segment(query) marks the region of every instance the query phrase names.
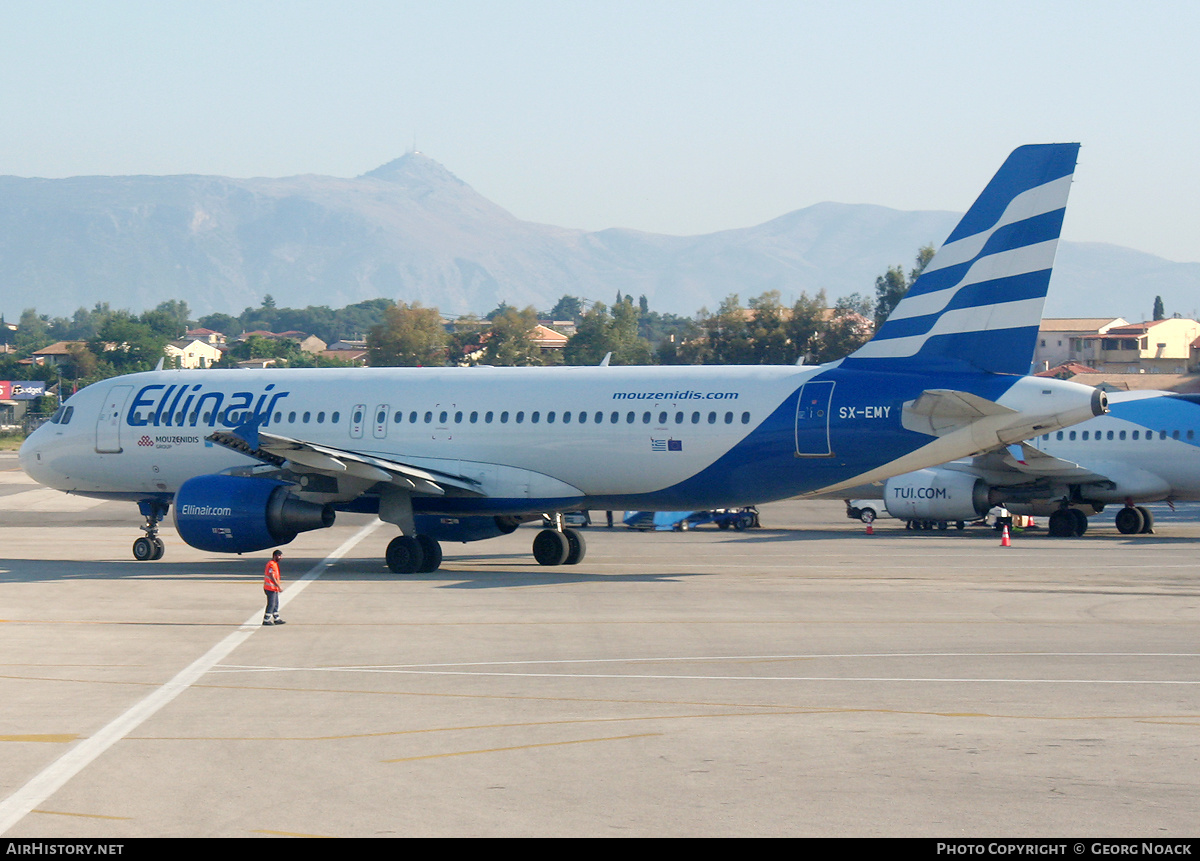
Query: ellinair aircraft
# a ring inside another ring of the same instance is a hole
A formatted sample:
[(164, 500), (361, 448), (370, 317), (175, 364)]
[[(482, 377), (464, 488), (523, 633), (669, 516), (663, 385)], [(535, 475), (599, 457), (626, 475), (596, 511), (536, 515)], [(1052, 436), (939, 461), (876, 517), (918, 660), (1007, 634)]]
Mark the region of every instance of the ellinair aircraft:
[(173, 507), (176, 530), (188, 544), (206, 551), (247, 553), (286, 543), (302, 531), (331, 526), (337, 511), (370, 512), (400, 528), (385, 554), (394, 573), (434, 571), (442, 560), (440, 541), (474, 541), (509, 533), (522, 522), (550, 513), (557, 527), (537, 531), (532, 553), (541, 565), (576, 564), (586, 553), (583, 536), (562, 526), (561, 511), (580, 509), (680, 510), (739, 506), (873, 482), (1047, 433), (1105, 412), (1105, 396), (1088, 386), (1022, 376), (1029, 368), (1079, 144), (1025, 145), (1013, 152), (873, 339), (844, 360), (820, 366), (370, 369), (176, 370), (135, 374), (87, 386), (27, 439), (20, 452), (21, 465), (34, 480), (69, 493), (136, 502), (147, 521), (132, 549), (137, 560), (162, 557), (157, 524)]
[(1119, 504), (1114, 523), (1121, 534), (1151, 533), (1154, 523), (1151, 511), (1137, 502), (1200, 500), (1200, 396), (1153, 391), (1113, 393), (1109, 413), (1067, 430), (1047, 431), (1025, 443), (889, 479), (884, 484), (884, 501), (889, 513), (906, 520), (967, 521), (981, 516), (1000, 503), (1017, 513), (1049, 516), (1048, 533), (1058, 537), (1080, 536), (1087, 530), (1089, 514), (1099, 513), (1107, 504)]

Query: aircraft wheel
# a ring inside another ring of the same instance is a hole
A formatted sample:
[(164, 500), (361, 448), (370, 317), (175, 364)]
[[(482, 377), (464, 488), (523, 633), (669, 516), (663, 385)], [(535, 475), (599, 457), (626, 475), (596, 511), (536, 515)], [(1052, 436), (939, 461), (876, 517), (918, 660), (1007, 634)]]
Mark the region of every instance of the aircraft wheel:
[(1153, 534), (1154, 519), (1153, 514), (1148, 508), (1143, 506), (1137, 506), (1138, 511), (1142, 514), (1144, 522), (1140, 534)]
[(1048, 530), (1048, 534), (1052, 537), (1069, 537), (1074, 535), (1074, 518), (1069, 509), (1060, 509), (1053, 512), (1049, 517)]
[(586, 554), (586, 543), (582, 534), (574, 529), (565, 529), (563, 534), (567, 541), (568, 545), (568, 554), (563, 564), (572, 565), (576, 564), (582, 560)]
[(540, 565), (555, 566), (563, 564), (568, 558), (570, 549), (569, 542), (564, 534), (552, 529), (541, 529), (533, 541), (533, 554), (536, 560)]
[(1077, 537), (1084, 535), (1088, 527), (1088, 520), (1086, 515), (1079, 509), (1069, 509), (1074, 522), (1074, 529), (1072, 534)]
[(136, 561), (149, 561), (155, 558), (155, 546), (152, 540), (147, 537), (142, 537), (135, 540), (132, 548), (133, 556)]
[(718, 520), (717, 523), (718, 528), (722, 530), (728, 530), (730, 527), (730, 522), (726, 519)]
[(940, 531), (945, 531), (948, 529), (949, 525), (947, 521), (937, 521), (937, 529)]
[(389, 543), (386, 552), (386, 562), (391, 572), (399, 574), (409, 574), (416, 573), (421, 570), (425, 560), (421, 544), (416, 538), (407, 536), (398, 536)]
[(162, 540), (156, 536), (153, 539), (154, 550), (152, 560), (158, 560), (162, 558), (165, 552), (165, 546)]
[(430, 573), (439, 569), (443, 556), (439, 542), (426, 535), (419, 533), (416, 537), (423, 554), (423, 561), (419, 569), (419, 573)]
[(961, 531), (965, 529), (965, 521), (960, 520), (955, 522), (955, 526), (957, 530)]
[(1118, 530), (1122, 534), (1136, 534), (1142, 531), (1145, 524), (1145, 520), (1140, 510), (1134, 507), (1124, 507), (1117, 512), (1115, 519), (1115, 524)]

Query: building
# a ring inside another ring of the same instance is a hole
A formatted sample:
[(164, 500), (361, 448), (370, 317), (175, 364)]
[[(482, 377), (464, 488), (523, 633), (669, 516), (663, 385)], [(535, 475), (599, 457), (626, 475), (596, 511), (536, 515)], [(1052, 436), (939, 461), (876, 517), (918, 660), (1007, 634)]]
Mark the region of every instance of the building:
[(1186, 374), (1193, 363), (1193, 345), (1200, 336), (1200, 322), (1185, 318), (1166, 319), (1114, 326), (1099, 334), (1086, 336), (1081, 339), (1085, 351), (1077, 359), (1103, 372), (1134, 374)]
[(211, 367), (219, 361), (223, 354), (220, 348), (210, 341), (192, 338), (169, 342), (164, 349), (166, 357), (175, 361), (177, 367), (190, 369)]
[(1037, 372), (1072, 362), (1092, 364), (1086, 355), (1085, 338), (1105, 334), (1113, 327), (1129, 325), (1123, 318), (1048, 318), (1042, 320), (1034, 353), (1033, 371)]

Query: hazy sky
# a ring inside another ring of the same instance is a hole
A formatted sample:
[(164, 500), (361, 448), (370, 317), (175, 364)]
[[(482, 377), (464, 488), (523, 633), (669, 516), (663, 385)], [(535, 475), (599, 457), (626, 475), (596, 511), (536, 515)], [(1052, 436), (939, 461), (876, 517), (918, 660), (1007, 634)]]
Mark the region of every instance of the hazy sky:
[(1196, 204), (1200, 192), (1200, 4), (1179, 2), (747, 2), (519, 2), (165, 2), (0, 1), (0, 174), (49, 177), (95, 174), (359, 175), (417, 146), (484, 195), (523, 219), (577, 228), (627, 227), (681, 235), (748, 226), (821, 201), (880, 204), (900, 209), (965, 209), (1012, 148), (1026, 142), (1081, 141), (1083, 146), (1063, 236), (1069, 240), (1114, 242), (1180, 261), (1200, 261)]

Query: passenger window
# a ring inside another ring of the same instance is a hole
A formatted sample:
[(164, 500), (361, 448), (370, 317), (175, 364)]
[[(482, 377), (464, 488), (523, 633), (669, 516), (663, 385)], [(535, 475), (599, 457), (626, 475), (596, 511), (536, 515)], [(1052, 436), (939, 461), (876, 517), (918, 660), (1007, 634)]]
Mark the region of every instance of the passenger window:
[(750, 413), (747, 411), (742, 413), (741, 422), (743, 424), (748, 424), (750, 421)]
[(340, 418), (340, 412), (336, 411), (332, 414), (330, 421), (335, 424), (339, 422)]
[(649, 424), (651, 420), (651, 413), (647, 410), (643, 415), (642, 420), (643, 424)]
[[(1140, 431), (1134, 430), (1131, 435), (1133, 440), (1138, 440)], [(1061, 431), (1060, 434), (1061, 436)]]
[(472, 411), (470, 415), (470, 423), (475, 424), (478, 420), (478, 411)]
[(675, 424), (679, 425), (684, 423), (684, 416), (683, 412), (677, 412), (675, 416)]
[(501, 423), (507, 423), (509, 415), (507, 411), (502, 411), (500, 418)]
[(1106, 436), (1108, 440), (1113, 440), (1114, 438), (1114, 432), (1110, 430), (1111, 431), (1108, 431)]
[(303, 415), (303, 423), (309, 423), (310, 421), (311, 413), (307, 410)]
[(627, 413), (626, 420), (628, 424), (632, 424), (635, 420), (635, 413), (631, 411)]
[(698, 424), (700, 421), (701, 415), (699, 411), (694, 411), (692, 414), (691, 420), (693, 424)]
[(554, 411), (550, 411), (547, 415), (547, 423), (554, 423), (556, 417), (556, 413)]
[(563, 415), (563, 423), (565, 424), (570, 423), (571, 419), (571, 415), (572, 415), (570, 411), (565, 411)]
[(317, 415), (317, 423), (324, 423), (325, 419), (325, 411), (320, 411)]
[(659, 426), (667, 424), (667, 413), (664, 411), (659, 413), (658, 420)]
[(399, 410), (394, 413), (393, 422), (394, 424), (398, 424), (402, 422), (403, 418), (403, 412)]
[(525, 415), (523, 411), (517, 411), (515, 418), (516, 423), (522, 423)]
[[(279, 423), (282, 418), (282, 413), (279, 411), (277, 411), (274, 416), (274, 422)], [(193, 412), (191, 421), (194, 425), (196, 421), (196, 416)]]
[(1174, 430), (1172, 433), (1172, 438), (1176, 440), (1180, 439), (1180, 434), (1179, 430)]
[(446, 425), (448, 420), (448, 411), (441, 411), (439, 414), (439, 425)]
[(295, 423), (296, 419), (296, 413), (294, 411), (290, 412), (289, 411), (288, 420), (289, 423)]
[(424, 422), (428, 424), (432, 422), (432, 417), (433, 415), (431, 411), (426, 411), (424, 418)]
[(619, 422), (619, 412), (613, 411), (610, 415), (610, 423), (615, 424)]
[(1076, 431), (1070, 431), (1069, 434), (1069, 440), (1074, 441), (1076, 438)]
[(1118, 437), (1122, 441), (1126, 439), (1126, 431), (1123, 430), (1119, 432)]
[(463, 415), (462, 411), (456, 411), (454, 419), (455, 423), (457, 424), (462, 422)]
[(1081, 434), (1081, 439), (1086, 442), (1089, 438), (1089, 431), (1084, 430)]
[(530, 416), (531, 423), (538, 423), (540, 418), (540, 411), (533, 411)]
[(1060, 441), (1064, 438), (1064, 432), (1059, 430), (1056, 434), (1056, 439)]
[(733, 412), (726, 412), (725, 417), (725, 424), (732, 424), (733, 420)]
[(716, 412), (710, 412), (708, 416), (708, 424), (716, 424), (717, 416)]
[(485, 415), (485, 423), (492, 423), (494, 415), (492, 411), (488, 411)]

